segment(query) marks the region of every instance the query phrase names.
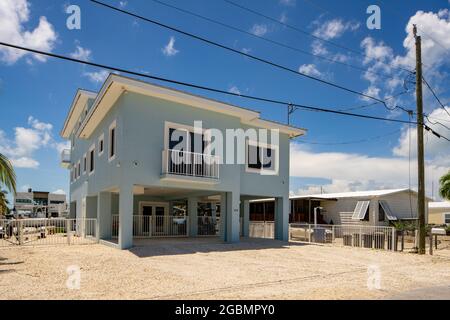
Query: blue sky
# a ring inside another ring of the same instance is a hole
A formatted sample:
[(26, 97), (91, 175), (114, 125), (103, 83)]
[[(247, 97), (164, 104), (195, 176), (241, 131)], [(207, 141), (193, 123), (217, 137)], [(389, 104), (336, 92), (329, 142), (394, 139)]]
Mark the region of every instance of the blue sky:
[[(365, 57), (334, 47), (295, 32), (276, 23), (237, 8), (221, 0), (163, 1), (280, 42), (374, 71), (392, 77), (391, 81), (272, 45), (260, 40), (173, 10), (152, 1), (104, 1), (124, 8), (227, 45), (362, 92), (369, 92), (383, 98), (402, 91), (406, 74), (393, 67), (412, 68), (411, 22), (419, 24), (419, 34), (423, 29), (425, 75), (446, 105), (450, 99), (448, 81), (450, 46), (450, 23), (447, 0), (421, 1), (355, 1), (295, 0), (240, 1), (246, 6), (327, 39), (364, 53)], [(88, 1), (5, 0), (0, 3), (0, 40), (39, 48), (45, 50), (160, 76), (248, 94), (337, 109), (370, 103), (355, 95), (274, 68), (130, 17), (110, 11)], [(0, 47), (0, 107), (3, 115), (0, 119), (0, 151), (12, 158), (17, 171), (19, 189), (61, 190), (68, 191), (68, 172), (59, 167), (59, 151), (64, 145), (59, 133), (77, 87), (98, 91), (106, 71), (53, 59), (44, 59), (27, 54), (18, 56)], [(359, 119), (299, 110), (292, 116), (292, 125), (308, 128), (308, 135), (299, 141), (326, 143), (317, 145), (293, 141), (291, 155), (291, 189), (293, 193), (316, 192), (321, 185), (326, 191), (343, 191), (373, 188), (407, 187), (409, 179), (409, 136), (415, 144), (415, 132), (400, 124)], [(449, 169), (450, 143), (427, 135), (427, 192), (436, 194), (437, 177)], [(261, 111), (264, 118), (286, 122), (286, 108), (188, 89), (193, 92)], [(66, 26), (66, 7), (73, 4), (81, 8), (81, 30), (69, 30)], [(355, 112), (399, 119), (407, 119), (406, 114), (376, 105)], [(375, 3), (381, 7), (381, 30), (368, 30), (366, 8)], [(425, 111), (450, 126), (450, 119), (426, 91), (425, 98)], [(407, 93), (393, 102), (415, 109), (414, 95)], [(381, 136), (385, 137), (363, 143), (333, 144)], [(414, 148), (412, 149), (412, 187), (415, 187)], [(437, 124), (435, 129), (450, 137), (450, 131)]]

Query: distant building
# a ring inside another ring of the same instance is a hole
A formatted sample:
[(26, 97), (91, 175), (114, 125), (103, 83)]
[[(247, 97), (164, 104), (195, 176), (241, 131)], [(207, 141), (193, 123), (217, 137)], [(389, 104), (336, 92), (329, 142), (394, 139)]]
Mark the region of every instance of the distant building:
[(430, 224), (441, 225), (445, 224), (450, 225), (450, 202), (430, 202), (429, 205), (429, 214), (428, 218)]
[(29, 188), (27, 192), (17, 192), (17, 193), (14, 199), (14, 207), (13, 211), (15, 215), (38, 218), (54, 217), (65, 216), (68, 212), (68, 208), (65, 194), (59, 194), (41, 191), (34, 191)]

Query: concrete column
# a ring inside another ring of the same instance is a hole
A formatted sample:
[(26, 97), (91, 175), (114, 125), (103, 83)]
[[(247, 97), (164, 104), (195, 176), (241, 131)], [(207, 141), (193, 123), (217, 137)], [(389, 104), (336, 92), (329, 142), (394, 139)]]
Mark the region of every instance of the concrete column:
[(111, 203), (112, 197), (110, 192), (98, 192), (97, 209), (97, 219), (98, 235), (99, 239), (110, 239), (112, 235), (112, 218)]
[(222, 241), (226, 241), (226, 206), (227, 208), (226, 199), (226, 193), (221, 193), (220, 196), (220, 221), (219, 236)]
[(187, 206), (189, 219), (189, 236), (192, 237), (196, 237), (198, 234), (198, 216), (197, 218), (198, 212), (198, 198), (194, 197), (189, 197)]
[(133, 187), (132, 185), (125, 185), (120, 187), (119, 202), (119, 249), (126, 249), (132, 247), (133, 243)]
[(250, 204), (249, 200), (244, 200), (243, 203), (243, 231), (242, 236), (245, 237), (249, 237), (249, 232), (250, 214)]
[(279, 197), (275, 198), (275, 239), (283, 241), (288, 241), (289, 225), (289, 200), (288, 196), (284, 197)]
[(239, 228), (240, 222), (239, 224), (240, 212), (240, 198), (238, 192), (226, 192), (226, 215), (225, 219), (226, 223), (225, 232), (225, 242), (239, 242)]

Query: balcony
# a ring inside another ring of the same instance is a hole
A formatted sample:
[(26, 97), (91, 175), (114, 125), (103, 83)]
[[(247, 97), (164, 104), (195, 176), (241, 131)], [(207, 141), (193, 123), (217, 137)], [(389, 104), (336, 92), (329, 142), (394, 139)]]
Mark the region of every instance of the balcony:
[(169, 149), (167, 150), (163, 150), (162, 155), (162, 179), (177, 180), (183, 180), (193, 182), (218, 183), (219, 175), (219, 157), (205, 154), (176, 150)]
[(66, 168), (66, 169), (70, 167), (71, 161), (71, 154), (70, 149), (63, 149), (61, 153), (61, 167)]

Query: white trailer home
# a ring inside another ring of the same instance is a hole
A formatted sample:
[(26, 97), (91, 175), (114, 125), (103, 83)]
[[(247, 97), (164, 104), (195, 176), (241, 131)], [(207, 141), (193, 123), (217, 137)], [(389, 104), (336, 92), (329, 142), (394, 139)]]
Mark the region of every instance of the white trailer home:
[[(296, 196), (290, 198), (291, 202), (300, 201), (314, 203), (315, 206), (319, 205), (322, 208), (319, 219), (328, 224), (343, 225), (355, 224), (359, 225), (378, 226), (383, 226), (388, 225), (390, 221), (405, 220), (413, 220), (417, 219), (417, 192), (409, 189), (392, 189), (390, 190), (379, 190), (336, 193)], [(428, 203), (430, 199), (426, 197), (426, 210), (428, 210)], [(310, 213), (315, 209), (311, 207)], [(426, 212), (426, 218), (429, 212)]]

